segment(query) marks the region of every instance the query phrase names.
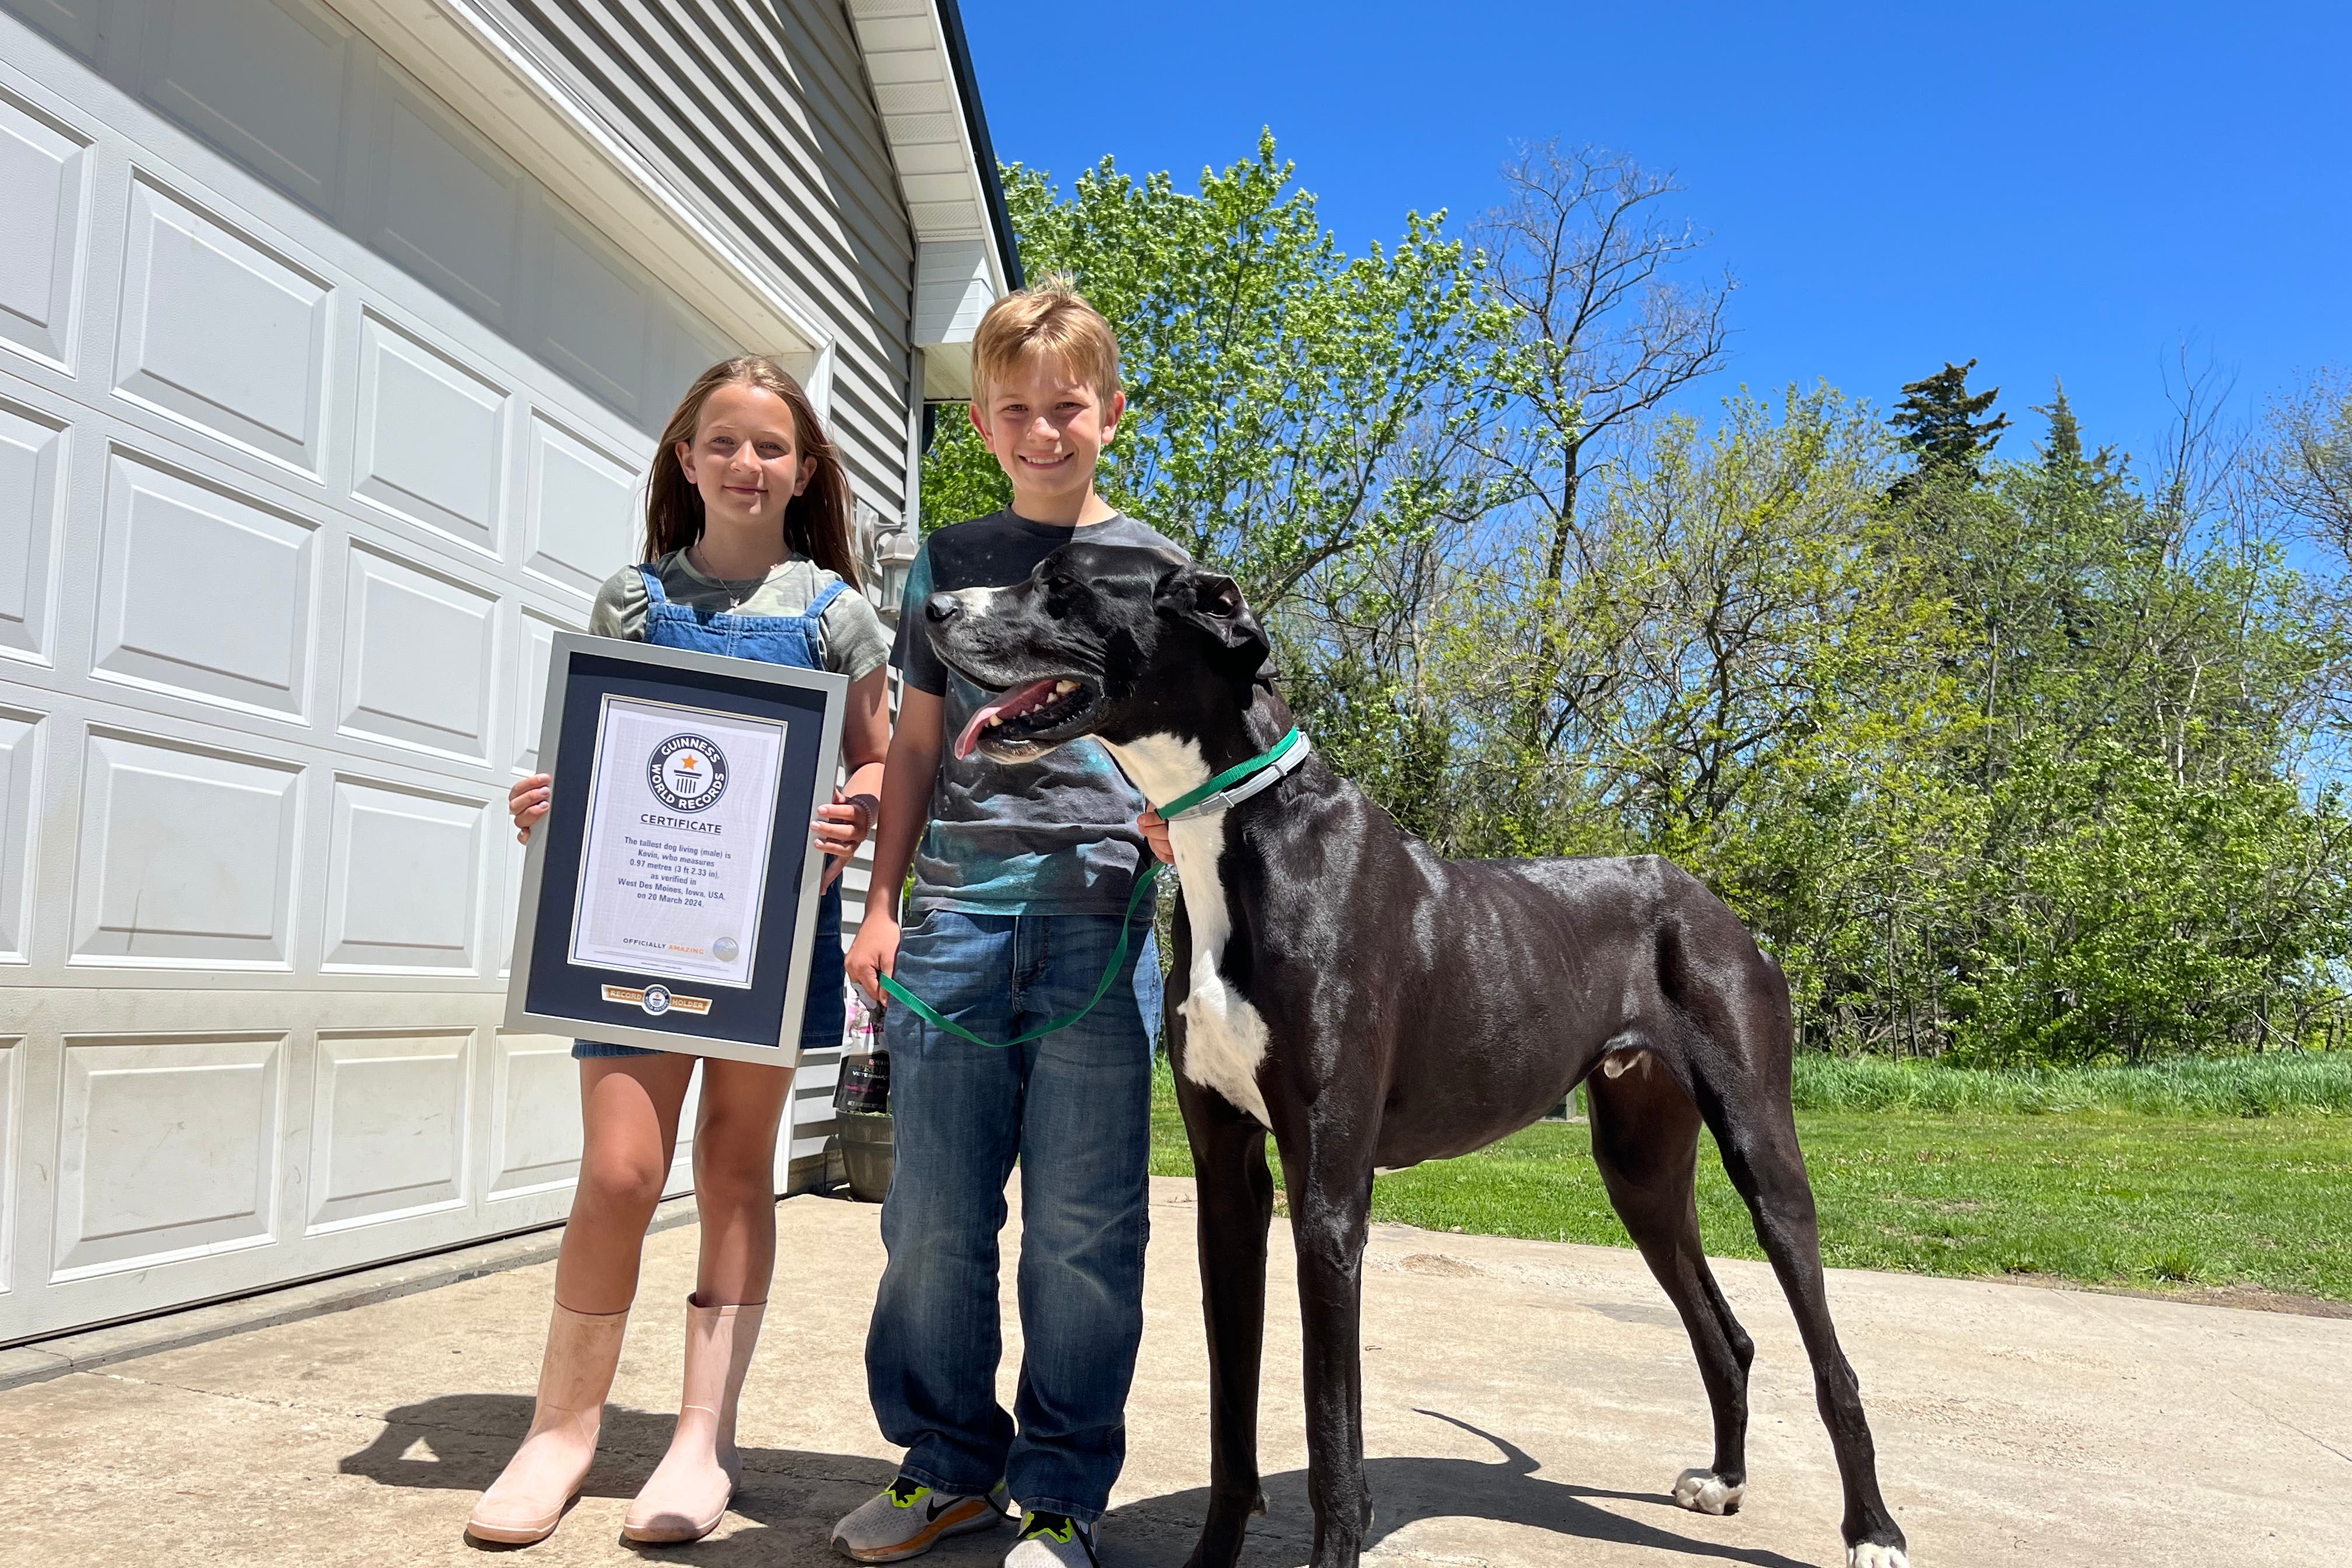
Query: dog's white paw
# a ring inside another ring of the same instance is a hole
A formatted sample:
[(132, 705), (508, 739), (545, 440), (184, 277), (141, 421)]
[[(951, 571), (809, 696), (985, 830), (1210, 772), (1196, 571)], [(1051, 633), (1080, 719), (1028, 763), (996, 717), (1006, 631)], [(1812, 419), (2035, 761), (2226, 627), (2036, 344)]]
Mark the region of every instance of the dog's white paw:
[(1737, 1512), (1744, 1495), (1745, 1484), (1728, 1485), (1712, 1471), (1699, 1468), (1685, 1469), (1677, 1479), (1672, 1494), (1676, 1504), (1689, 1510), (1721, 1516)]
[(1908, 1568), (1908, 1560), (1906, 1551), (1900, 1547), (1864, 1542), (1849, 1546), (1846, 1568)]

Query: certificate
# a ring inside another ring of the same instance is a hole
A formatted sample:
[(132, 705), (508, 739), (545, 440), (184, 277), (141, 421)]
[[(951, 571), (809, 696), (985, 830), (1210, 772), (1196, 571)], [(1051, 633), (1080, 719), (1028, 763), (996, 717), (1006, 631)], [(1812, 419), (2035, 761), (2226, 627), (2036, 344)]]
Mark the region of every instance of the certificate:
[(824, 857), (812, 847), (808, 824), (835, 784), (848, 681), (836, 674), (562, 632), (553, 638), (539, 758), (553, 780), (550, 807), (525, 847), (507, 1014), (508, 1027), (635, 1047), (788, 1065), (798, 1057)]
[(603, 700), (569, 960), (571, 963), (746, 988), (759, 931), (787, 730), (782, 723), (680, 705), (606, 696)]

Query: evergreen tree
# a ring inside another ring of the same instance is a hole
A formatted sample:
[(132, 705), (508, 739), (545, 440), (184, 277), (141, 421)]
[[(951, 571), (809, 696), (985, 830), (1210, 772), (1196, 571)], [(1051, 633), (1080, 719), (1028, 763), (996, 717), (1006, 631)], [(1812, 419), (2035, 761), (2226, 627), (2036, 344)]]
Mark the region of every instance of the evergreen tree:
[(2048, 444), (2036, 447), (2044, 474), (2064, 487), (2084, 489), (2106, 500), (2121, 478), (2121, 462), (2113, 446), (2105, 444), (2086, 457), (2078, 423), (2060, 381), (2053, 379), (2053, 397), (2050, 404), (2036, 405), (2032, 411), (2043, 415), (2050, 424)]
[(2060, 472), (2069, 472), (2083, 460), (2083, 452), (2079, 423), (2072, 411), (2061, 380), (2053, 378), (2053, 397), (2052, 403), (2035, 407), (2033, 411), (2043, 414), (2049, 422), (2050, 435), (2048, 445), (2037, 449), (2046, 468)]
[(2011, 423), (2006, 415), (1983, 417), (2000, 395), (1998, 387), (1971, 395), (1966, 378), (1979, 362), (1972, 357), (1964, 366), (1948, 363), (1940, 373), (1904, 385), (1905, 395), (1890, 420), (1902, 446), (1916, 456), (1916, 467), (1895, 484), (1893, 494), (1901, 500), (1934, 476), (1972, 486), (1982, 481), (1983, 463)]

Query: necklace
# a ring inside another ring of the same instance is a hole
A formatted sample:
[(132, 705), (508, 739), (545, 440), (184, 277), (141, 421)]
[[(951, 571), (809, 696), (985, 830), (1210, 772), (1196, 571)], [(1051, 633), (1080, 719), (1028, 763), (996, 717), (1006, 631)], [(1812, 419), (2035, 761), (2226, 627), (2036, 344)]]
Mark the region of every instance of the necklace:
[[(721, 577), (708, 565), (707, 560), (698, 559), (698, 545), (689, 545), (684, 558), (697, 572), (730, 595), (726, 613), (732, 614), (765, 584), (772, 571), (752, 579), (730, 579)], [(741, 593), (736, 592), (739, 582), (743, 584)]]

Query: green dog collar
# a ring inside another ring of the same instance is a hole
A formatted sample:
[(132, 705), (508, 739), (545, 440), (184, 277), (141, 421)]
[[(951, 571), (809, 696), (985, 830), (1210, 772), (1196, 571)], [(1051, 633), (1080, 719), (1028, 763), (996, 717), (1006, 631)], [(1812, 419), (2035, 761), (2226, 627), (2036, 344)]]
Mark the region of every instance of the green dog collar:
[(1220, 773), (1157, 810), (1161, 819), (1171, 822), (1229, 808), (1266, 789), (1296, 769), (1312, 751), (1303, 733), (1295, 726), (1269, 750)]

